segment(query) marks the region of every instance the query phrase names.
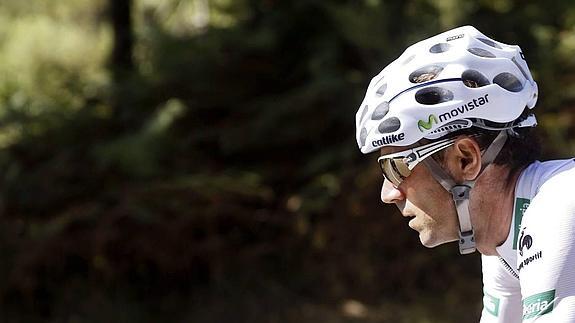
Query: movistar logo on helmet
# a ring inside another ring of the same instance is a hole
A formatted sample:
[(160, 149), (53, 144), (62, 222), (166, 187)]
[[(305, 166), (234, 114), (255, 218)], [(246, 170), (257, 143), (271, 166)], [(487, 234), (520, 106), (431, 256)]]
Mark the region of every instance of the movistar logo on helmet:
[(488, 103), (488, 94), (484, 94), (486, 95), (475, 98), (463, 105), (453, 109), (451, 111), (440, 114), (438, 118), (433, 114), (429, 115), (427, 121), (423, 120), (418, 120), (418, 127), (421, 132), (424, 132), (431, 129), (433, 125), (438, 123), (439, 118), (439, 123), (446, 122), (462, 114), (480, 107)]
[(405, 133), (401, 133), (399, 134), (395, 134), (384, 136), (381, 139), (372, 141), (372, 143), (373, 147), (377, 147), (385, 145), (390, 145), (394, 143), (405, 139)]
[(431, 129), (431, 128), (435, 122), (436, 125), (438, 122), (437, 118), (435, 115), (431, 114), (432, 115), (429, 115), (427, 122), (423, 120), (419, 120), (418, 123), (418, 127), (421, 132)]
[(456, 117), (461, 114), (473, 110), (482, 106), (489, 102), (488, 99), (488, 94), (483, 95), (485, 96), (481, 96), (470, 101), (465, 104), (450, 111), (439, 115), (439, 121), (444, 122)]

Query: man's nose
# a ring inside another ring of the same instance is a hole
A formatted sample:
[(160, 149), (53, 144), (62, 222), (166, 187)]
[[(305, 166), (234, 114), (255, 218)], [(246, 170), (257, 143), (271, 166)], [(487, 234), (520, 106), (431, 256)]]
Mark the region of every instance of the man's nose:
[(401, 201), (405, 199), (405, 197), (402, 191), (392, 185), (393, 184), (386, 179), (384, 179), (384, 180), (381, 191), (381, 200), (385, 203), (391, 204), (394, 203)]

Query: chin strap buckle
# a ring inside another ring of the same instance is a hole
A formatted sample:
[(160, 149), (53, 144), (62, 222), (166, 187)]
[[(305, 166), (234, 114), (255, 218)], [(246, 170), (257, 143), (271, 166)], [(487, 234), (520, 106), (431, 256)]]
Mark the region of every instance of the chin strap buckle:
[(475, 231), (472, 230), (464, 232), (459, 231), (459, 249), (461, 254), (468, 254), (472, 253), (476, 251), (476, 246), (474, 236), (474, 232)]
[(461, 254), (468, 254), (473, 253), (476, 249), (474, 234), (474, 231), (472, 227), (469, 211), (469, 205), (470, 191), (472, 188), (472, 183), (469, 185), (456, 185), (452, 187), (450, 191), (457, 210), (460, 228), (459, 229), (459, 249)]

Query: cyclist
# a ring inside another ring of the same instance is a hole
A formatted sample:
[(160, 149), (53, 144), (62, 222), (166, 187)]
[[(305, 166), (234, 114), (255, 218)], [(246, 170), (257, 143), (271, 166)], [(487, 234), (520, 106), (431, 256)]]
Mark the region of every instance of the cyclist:
[(396, 204), (403, 216), (411, 218), (408, 225), (418, 232), (421, 244), (430, 247), (457, 240), (462, 255), (478, 250), (482, 255), (484, 301), (481, 322), (575, 322), (575, 194), (569, 189), (575, 181), (575, 159), (537, 162), (538, 145), (532, 129), (537, 123), (533, 112), (539, 92), (520, 48), (490, 39), (471, 26), (464, 26), (443, 33), (412, 45), (399, 57), (373, 78), (356, 116), (357, 142), (363, 154), (379, 151), (378, 161), (384, 176), (381, 197), (383, 202)]

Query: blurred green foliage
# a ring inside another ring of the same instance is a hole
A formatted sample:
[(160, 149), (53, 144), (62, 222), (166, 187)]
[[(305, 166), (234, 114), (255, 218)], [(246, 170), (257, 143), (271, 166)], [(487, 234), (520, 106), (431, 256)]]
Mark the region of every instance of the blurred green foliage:
[(571, 156), (575, 150), (574, 95), (575, 6), (570, 1), (488, 0), (469, 2), (451, 0), (365, 1), (134, 0), (131, 9), (134, 63), (118, 73), (119, 67), (111, 55), (118, 32), (109, 21), (114, 0), (3, 1), (0, 19), (0, 322), (456, 322), (477, 320), (481, 307), (479, 256), (459, 257), (453, 245), (426, 251), (393, 208), (377, 202), (380, 179), (374, 157), (361, 156), (355, 148), (353, 118), (369, 79), (413, 42), (458, 25), (471, 24), (498, 40), (521, 44), (540, 87), (539, 117), (546, 158)]

